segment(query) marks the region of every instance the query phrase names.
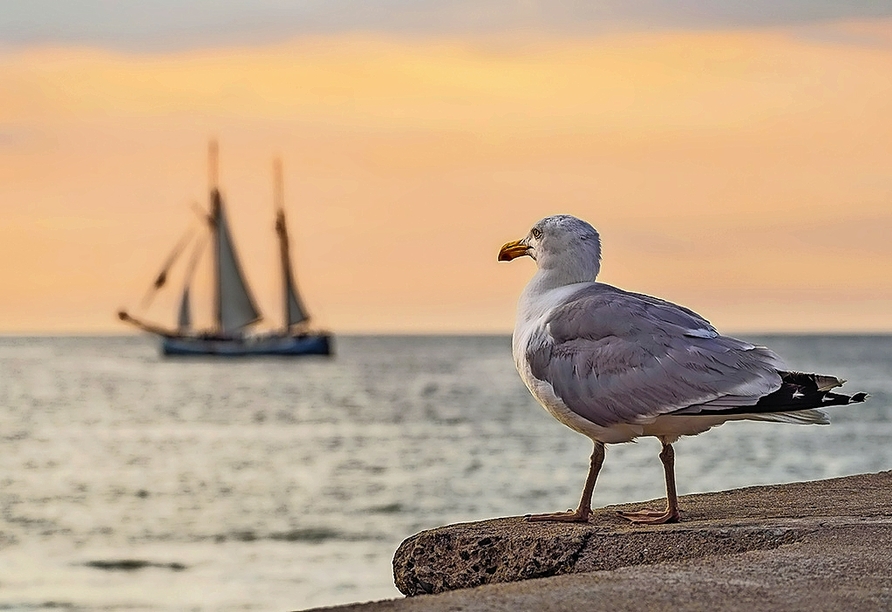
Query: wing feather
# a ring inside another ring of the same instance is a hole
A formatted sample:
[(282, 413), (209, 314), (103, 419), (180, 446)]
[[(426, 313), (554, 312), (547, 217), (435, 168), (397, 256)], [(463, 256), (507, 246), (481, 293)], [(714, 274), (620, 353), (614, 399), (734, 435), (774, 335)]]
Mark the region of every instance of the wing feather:
[(532, 376), (549, 384), (570, 410), (600, 426), (645, 422), (663, 414), (713, 402), (712, 408), (754, 405), (760, 397), (780, 388), (782, 362), (771, 350), (719, 334), (711, 324), (693, 311), (653, 297), (624, 291), (602, 283), (591, 283), (553, 310), (545, 319), (542, 331), (532, 335), (526, 353)]

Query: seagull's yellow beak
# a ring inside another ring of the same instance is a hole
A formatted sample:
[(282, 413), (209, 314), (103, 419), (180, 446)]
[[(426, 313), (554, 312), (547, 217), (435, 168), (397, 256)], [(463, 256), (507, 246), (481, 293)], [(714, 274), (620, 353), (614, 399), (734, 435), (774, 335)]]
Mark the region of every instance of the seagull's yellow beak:
[(504, 244), (501, 248), (498, 255), (498, 261), (510, 261), (518, 257), (529, 255), (529, 246), (522, 241), (524, 240), (517, 240)]

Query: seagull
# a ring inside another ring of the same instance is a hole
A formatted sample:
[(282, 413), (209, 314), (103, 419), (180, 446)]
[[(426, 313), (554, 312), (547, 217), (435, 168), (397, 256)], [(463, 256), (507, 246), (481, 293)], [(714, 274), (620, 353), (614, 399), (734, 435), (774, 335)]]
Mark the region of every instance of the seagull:
[(587, 522), (592, 515), (591, 498), (605, 455), (605, 445), (629, 442), (644, 435), (659, 438), (667, 492), (667, 506), (664, 512), (642, 511), (618, 513), (634, 523), (657, 524), (677, 522), (680, 518), (675, 479), (673, 444), (682, 436), (699, 434), (730, 420), (751, 420), (811, 424), (830, 423), (820, 408), (862, 402), (868, 395), (861, 392), (851, 396), (830, 392), (846, 382), (836, 377), (790, 371), (773, 351), (720, 333), (705, 319), (690, 309), (648, 295), (630, 292), (596, 281), (600, 268), (601, 246), (599, 233), (587, 222), (569, 215), (555, 215), (537, 221), (525, 238), (504, 244), (498, 253), (499, 262), (529, 255), (536, 263), (538, 269), (520, 296), (512, 344), (515, 366), (531, 394), (556, 420), (593, 440), (594, 448), (580, 503), (575, 511), (528, 515), (530, 521)]

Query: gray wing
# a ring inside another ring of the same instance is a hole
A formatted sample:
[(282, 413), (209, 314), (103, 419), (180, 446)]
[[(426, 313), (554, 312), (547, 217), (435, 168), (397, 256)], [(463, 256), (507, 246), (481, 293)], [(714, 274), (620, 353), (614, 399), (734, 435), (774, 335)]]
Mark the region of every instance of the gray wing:
[(779, 388), (782, 380), (777, 370), (784, 365), (771, 350), (718, 334), (711, 324), (691, 310), (649, 296), (627, 292), (602, 283), (593, 283), (570, 298), (548, 316), (542, 333), (534, 334), (526, 353), (533, 377), (550, 384), (569, 409), (600, 426), (644, 421), (659, 415), (685, 409), (690, 413), (697, 413), (696, 406), (708, 405), (711, 410), (754, 405), (760, 397)]

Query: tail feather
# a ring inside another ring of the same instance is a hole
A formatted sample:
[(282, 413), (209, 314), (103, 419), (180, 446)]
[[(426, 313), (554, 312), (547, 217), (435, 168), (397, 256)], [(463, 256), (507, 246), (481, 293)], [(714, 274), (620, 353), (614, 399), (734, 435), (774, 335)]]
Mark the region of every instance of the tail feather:
[(815, 409), (785, 412), (778, 412), (751, 414), (747, 414), (748, 420), (752, 420), (799, 424), (809, 424), (826, 425), (830, 423), (829, 417), (822, 411)]
[[(793, 413), (812, 410), (834, 405), (845, 405), (863, 402), (868, 398), (868, 394), (861, 392), (849, 396), (841, 393), (832, 393), (831, 390), (842, 385), (845, 381), (836, 377), (809, 373), (778, 371), (782, 379), (781, 387), (772, 393), (761, 397), (752, 405), (710, 409), (707, 403), (696, 413), (701, 415), (764, 414)], [(789, 420), (785, 416), (780, 420)]]

